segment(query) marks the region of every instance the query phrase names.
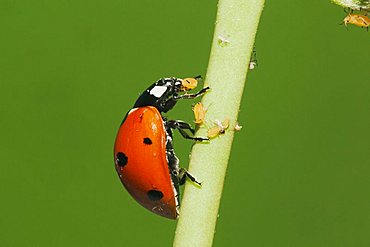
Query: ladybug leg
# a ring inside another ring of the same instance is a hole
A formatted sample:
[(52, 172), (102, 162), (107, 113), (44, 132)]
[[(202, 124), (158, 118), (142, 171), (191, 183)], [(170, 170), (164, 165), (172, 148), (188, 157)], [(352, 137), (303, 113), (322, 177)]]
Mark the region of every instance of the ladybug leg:
[(178, 120), (169, 120), (168, 122), (167, 120), (167, 125), (172, 129), (178, 129), (180, 133), (184, 138), (193, 140), (198, 141), (204, 141), (209, 140), (208, 138), (198, 137), (194, 137), (189, 135), (185, 130), (189, 130), (194, 136), (195, 131), (188, 123)]
[(184, 99), (193, 99), (203, 95), (204, 94), (210, 89), (210, 87), (206, 87), (204, 88), (198, 92), (194, 94), (190, 94), (176, 95), (172, 98), (175, 100)]
[(205, 87), (207, 88), (204, 88), (200, 91), (194, 94), (187, 94), (179, 95), (176, 93), (174, 93), (173, 97), (161, 103), (161, 111), (166, 113), (167, 112), (173, 108), (179, 99), (193, 99), (203, 95), (204, 94), (211, 88), (209, 87)]
[(169, 120), (171, 128), (173, 125), (173, 129), (182, 129), (182, 130), (186, 129), (189, 130), (193, 135), (195, 132), (195, 131), (191, 126), (191, 125), (183, 121), (179, 120)]
[(193, 182), (200, 186), (201, 186), (201, 182), (197, 181), (195, 177), (184, 168), (180, 168), (178, 177), (179, 179), (179, 184), (182, 185), (185, 183), (186, 179), (187, 178), (188, 178)]

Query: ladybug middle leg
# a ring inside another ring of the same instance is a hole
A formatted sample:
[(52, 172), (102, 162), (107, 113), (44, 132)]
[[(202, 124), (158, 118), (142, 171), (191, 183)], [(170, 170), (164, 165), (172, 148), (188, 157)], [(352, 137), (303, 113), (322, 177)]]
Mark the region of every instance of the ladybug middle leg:
[(181, 185), (185, 184), (186, 178), (188, 178), (193, 182), (200, 186), (201, 186), (201, 182), (197, 181), (197, 179), (190, 173), (185, 168), (179, 167), (179, 160), (172, 149), (168, 149), (167, 152), (167, 158), (169, 162), (169, 167), (171, 171), (171, 175), (173, 182), (174, 180), (176, 181), (174, 184), (179, 196), (179, 185)]
[(191, 174), (184, 168), (179, 168), (179, 160), (176, 156), (173, 147), (172, 133), (172, 129), (178, 129), (180, 133), (184, 138), (193, 140), (198, 141), (203, 141), (210, 140), (207, 138), (190, 136), (185, 130), (189, 130), (194, 136), (195, 130), (188, 123), (178, 120), (166, 120), (165, 123), (166, 130), (168, 138), (167, 139), (166, 148), (167, 158), (173, 181), (177, 181), (174, 184), (177, 192), (177, 196), (179, 196), (179, 185), (183, 185), (188, 177), (192, 181), (200, 186), (201, 186), (201, 182), (197, 181), (195, 177)]
[(198, 141), (204, 141), (209, 140), (209, 138), (197, 137), (190, 136), (185, 130), (189, 130), (194, 136), (195, 131), (188, 123), (178, 120), (168, 120), (166, 123), (167, 126), (172, 129), (177, 129), (184, 138), (193, 140)]

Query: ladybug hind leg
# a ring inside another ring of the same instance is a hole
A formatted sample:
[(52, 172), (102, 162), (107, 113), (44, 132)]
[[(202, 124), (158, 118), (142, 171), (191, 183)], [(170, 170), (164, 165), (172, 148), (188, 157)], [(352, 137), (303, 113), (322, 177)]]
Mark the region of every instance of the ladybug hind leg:
[(171, 172), (172, 181), (174, 181), (174, 185), (176, 189), (177, 193), (179, 190), (179, 185), (183, 185), (185, 182), (187, 177), (189, 179), (196, 184), (200, 186), (201, 186), (201, 182), (200, 182), (190, 173), (184, 168), (180, 168), (179, 165), (179, 160), (173, 151), (174, 150), (167, 150), (167, 155), (169, 163), (169, 168)]
[(200, 186), (202, 185), (201, 182), (197, 181), (197, 179), (190, 173), (184, 168), (180, 168), (178, 176), (180, 186), (181, 185), (183, 185), (185, 183), (186, 179), (187, 178), (191, 180), (193, 182)]
[(177, 156), (176, 156), (173, 149), (169, 149), (168, 151), (167, 149), (167, 154), (168, 166), (170, 170), (170, 176), (176, 191), (176, 197), (179, 198), (179, 173), (180, 175), (179, 160)]

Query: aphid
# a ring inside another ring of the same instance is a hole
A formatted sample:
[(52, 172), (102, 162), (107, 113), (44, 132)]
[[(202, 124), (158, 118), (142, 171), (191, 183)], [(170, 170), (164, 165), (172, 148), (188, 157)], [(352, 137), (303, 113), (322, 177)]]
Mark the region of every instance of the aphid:
[(257, 65), (257, 61), (250, 61), (249, 65), (249, 69), (252, 70), (256, 68), (258, 64)]
[(206, 111), (202, 103), (200, 101), (193, 106), (193, 109), (195, 120), (194, 122), (199, 125), (203, 124), (204, 123)]
[[(346, 16), (341, 24), (344, 24), (347, 28), (347, 24), (351, 24), (364, 28), (364, 27), (368, 30), (370, 23), (370, 19), (368, 16), (359, 14), (353, 14), (353, 10), (349, 12), (348, 13), (348, 15)], [(345, 10), (346, 14), (347, 12), (346, 10)]]
[(235, 131), (240, 131), (242, 128), (241, 124), (240, 126), (238, 122), (236, 122), (236, 124), (234, 128)]
[(221, 35), (219, 35), (218, 38), (218, 44), (222, 47), (224, 47), (228, 45), (230, 41), (231, 40), (229, 40), (225, 37)]
[(252, 52), (249, 64), (249, 69), (251, 70), (255, 69), (258, 65), (257, 61), (257, 57), (256, 48), (254, 47)]
[(229, 119), (225, 119), (224, 121), (220, 122), (219, 120), (215, 120), (215, 126), (209, 129), (207, 133), (207, 137), (210, 138), (214, 138), (221, 134), (224, 134), (226, 130), (229, 126)]

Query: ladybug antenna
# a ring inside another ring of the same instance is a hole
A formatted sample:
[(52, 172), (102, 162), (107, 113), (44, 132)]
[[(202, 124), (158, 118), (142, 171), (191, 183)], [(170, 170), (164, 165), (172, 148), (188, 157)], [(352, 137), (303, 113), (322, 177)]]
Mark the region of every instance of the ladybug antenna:
[(204, 82), (204, 78), (200, 75), (196, 76), (193, 78), (196, 79), (198, 82), (203, 83)]

